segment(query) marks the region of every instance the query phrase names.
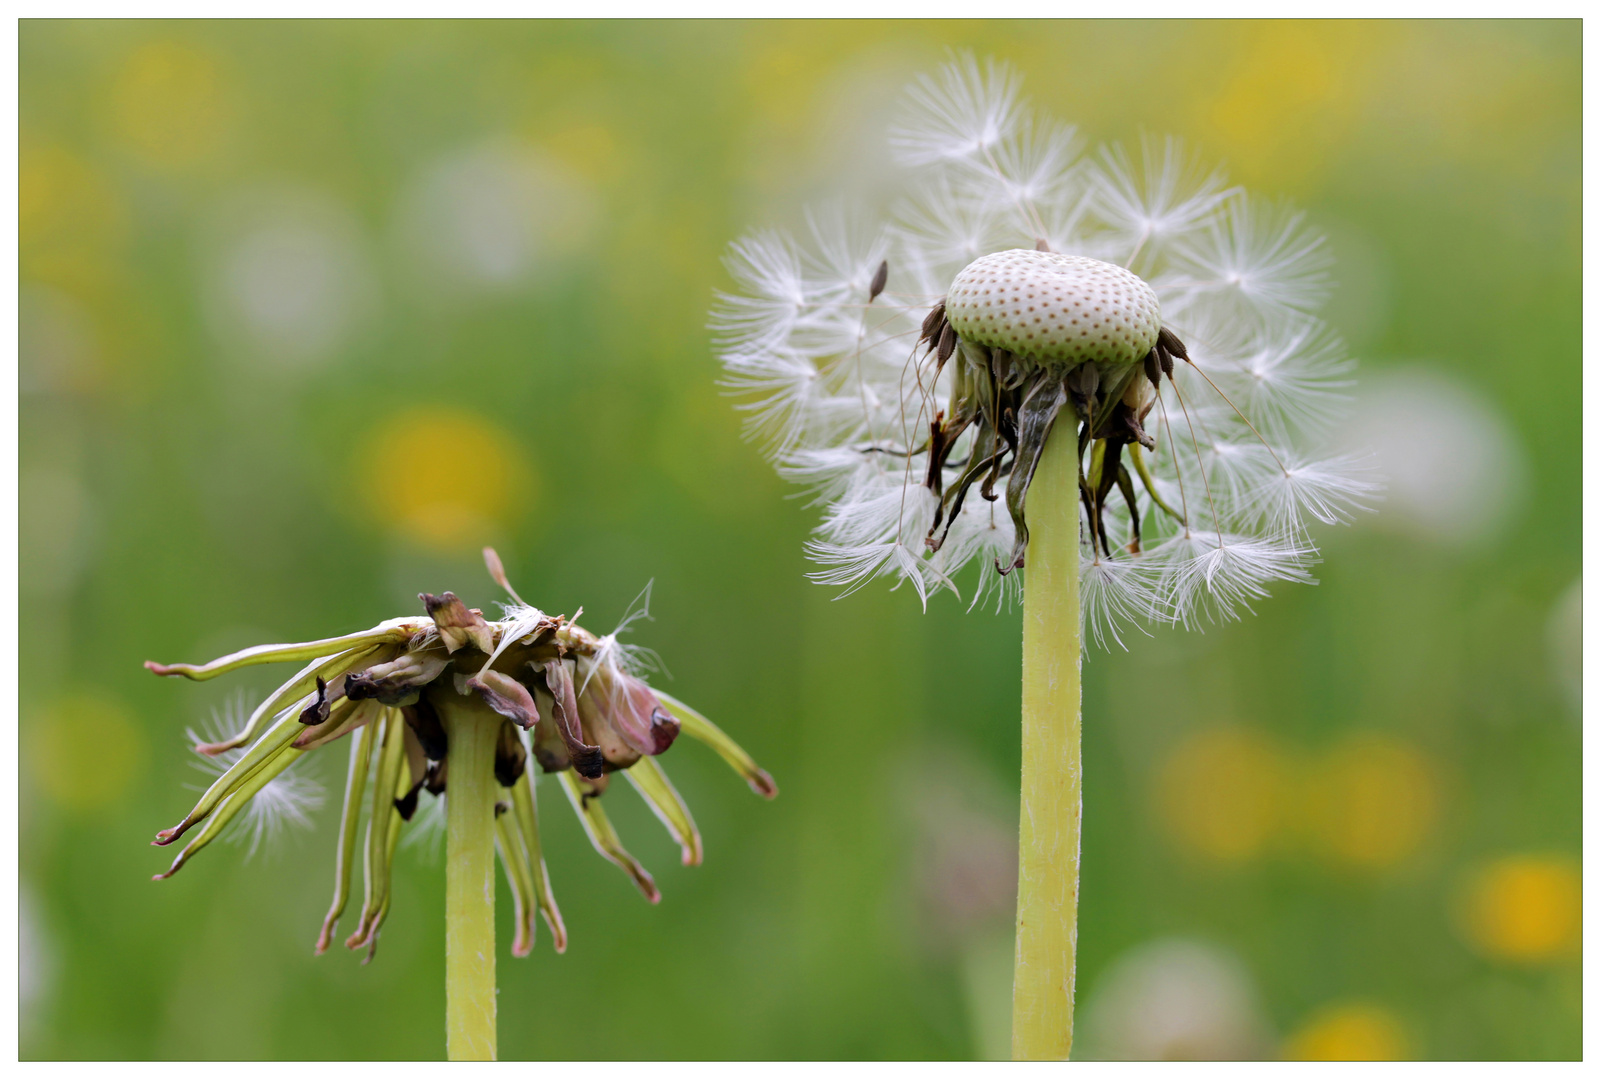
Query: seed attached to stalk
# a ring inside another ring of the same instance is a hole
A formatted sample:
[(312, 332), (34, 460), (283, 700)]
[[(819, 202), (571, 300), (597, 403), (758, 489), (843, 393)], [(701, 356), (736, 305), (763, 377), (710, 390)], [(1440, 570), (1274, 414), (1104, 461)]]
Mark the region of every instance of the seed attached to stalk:
[(926, 486), (941, 502), (924, 544), (932, 553), (940, 550), (978, 472), (967, 470), (948, 488), (943, 485), (948, 456), (971, 425), (979, 425), (974, 445), (997, 447), (986, 460), (986, 492), (999, 477), (1008, 477), (1006, 499), (1017, 537), (1009, 561), (995, 563), (1001, 575), (1024, 566), (1029, 536), (1025, 513), (1027, 495), (1044, 446), (1062, 407), (1070, 401), (1081, 428), (1080, 442), (1092, 445), (1091, 467), (1080, 483), (1092, 548), (1104, 555), (1112, 551), (1103, 524), (1106, 499), (1115, 486), (1128, 506), (1133, 522), (1130, 550), (1140, 550), (1139, 516), (1132, 484), (1121, 464), (1122, 448), (1131, 443), (1153, 449), (1156, 444), (1141, 425), (1155, 403), (1142, 390), (1141, 373), (1158, 385), (1161, 375), (1171, 378), (1173, 356), (1186, 356), (1182, 342), (1161, 324), (1159, 299), (1147, 283), (1124, 268), (1092, 258), (1014, 248), (977, 258), (957, 275), (948, 292), (923, 321), (920, 339), (942, 368), (954, 354), (957, 370), (948, 407), (931, 422)]

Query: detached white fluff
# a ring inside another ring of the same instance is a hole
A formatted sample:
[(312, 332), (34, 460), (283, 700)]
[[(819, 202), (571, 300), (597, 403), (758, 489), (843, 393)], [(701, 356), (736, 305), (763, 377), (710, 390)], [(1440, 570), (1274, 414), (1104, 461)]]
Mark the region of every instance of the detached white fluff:
[[(228, 827), (224, 840), (246, 846), (248, 859), (263, 848), (275, 845), (289, 830), (311, 828), (313, 814), (323, 806), (325, 792), (320, 782), (296, 772), (292, 765), (261, 788)], [(251, 710), (242, 692), (236, 692), (221, 710), (215, 710), (201, 732), (187, 730), (186, 737), (191, 744), (222, 742), (244, 726)], [(238, 748), (214, 756), (196, 755), (195, 766), (213, 778), (222, 775), (246, 753), (246, 748)]]

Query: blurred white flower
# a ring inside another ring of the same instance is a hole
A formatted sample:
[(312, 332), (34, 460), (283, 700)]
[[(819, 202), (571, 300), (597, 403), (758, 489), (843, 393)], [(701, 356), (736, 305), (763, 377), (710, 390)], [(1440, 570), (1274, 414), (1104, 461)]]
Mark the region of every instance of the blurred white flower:
[(19, 1022), (25, 1033), (38, 1025), (41, 1011), (54, 984), (57, 965), (56, 948), (40, 916), (39, 906), (32, 889), (23, 881), (18, 890), (17, 922), (18, 960), (17, 982)]
[(909, 812), (916, 837), (911, 848), (910, 870), (918, 901), (920, 942), (931, 954), (954, 959), (965, 1001), (973, 1050), (980, 1060), (998, 1060), (1010, 1057), (1014, 930), (1017, 888), (1017, 803), (989, 771), (975, 764), (971, 752), (955, 746), (912, 754), (900, 772), (901, 797), (895, 801)]
[(226, 201), (216, 210), (208, 243), (211, 249), (204, 277), (208, 311), (215, 330), (225, 342), (249, 355), (292, 369), (324, 361), (349, 344), (360, 327), (370, 318), (376, 302), (376, 289), (358, 226), (344, 208), (320, 193), (299, 188), (268, 188), (245, 191)]
[(416, 276), (428, 294), (443, 289), (454, 292), (504, 292), (523, 284), (538, 268), (542, 260), (567, 253), (586, 236), (596, 217), (595, 199), (564, 165), (528, 146), (509, 139), (497, 139), (442, 157), (428, 166), (411, 182), (400, 201), (397, 227)]
[(1547, 643), (1552, 673), (1577, 716), (1582, 711), (1583, 681), (1583, 598), (1582, 577), (1577, 579), (1566, 589), (1553, 606), (1547, 621)]
[(910, 869), (921, 909), (925, 943), (935, 954), (961, 949), (966, 943), (998, 929), (1010, 937), (1015, 911), (1017, 880), (1017, 803), (985, 769), (974, 764), (971, 752), (953, 746), (915, 754), (903, 768), (898, 782), (903, 794), (896, 802), (908, 811), (914, 831)]
[(39, 285), (26, 285), (19, 290), (18, 303), (18, 375), (19, 391), (24, 394), (57, 393), (80, 388), (91, 380), (99, 358), (99, 350), (90, 314), (82, 303), (67, 293)]
[(1493, 541), (1510, 518), (1526, 469), (1523, 450), (1507, 421), (1491, 401), (1440, 366), (1413, 365), (1380, 373), (1364, 382), (1356, 411), (1342, 430), (1341, 444), (1350, 449), (1365, 448), (1374, 455), (1387, 487), (1384, 513), (1373, 518), (1374, 525), (1444, 547), (1467, 548)]
[(824, 566), (815, 579), (852, 588), (880, 575), (911, 583), (924, 601), (972, 560), (982, 567), (972, 600), (1007, 597), (1026, 547), (1025, 499), (1039, 450), (1059, 414), (1083, 428), (1083, 606), (1090, 633), (1104, 645), (1130, 624), (1232, 619), (1277, 580), (1306, 581), (1315, 550), (1306, 532), (1311, 521), (1339, 522), (1374, 489), (1351, 458), (1315, 459), (1300, 448), (1342, 415), (1350, 365), (1339, 340), (1313, 313), (1328, 292), (1324, 246), (1292, 210), (1256, 201), (1196, 164), (1177, 141), (1146, 144), (1137, 160), (1115, 146), (1086, 157), (1074, 129), (1033, 115), (1009, 70), (964, 57), (916, 83), (890, 144), (911, 172), (905, 193), (884, 222), (834, 209), (812, 212), (804, 242), (778, 232), (757, 232), (734, 244), (728, 263), (741, 291), (724, 297), (713, 318), (730, 386), (747, 395), (750, 431), (768, 441), (779, 472), (810, 488), (826, 509), (810, 552)]
[(1263, 1057), (1271, 1049), (1269, 1034), (1250, 975), (1232, 952), (1203, 941), (1174, 938), (1150, 942), (1126, 952), (1100, 976), (1083, 1010), (1074, 1058), (1084, 1060), (1246, 1060)]
[(52, 464), (33, 464), (18, 470), (18, 499), (19, 585), (24, 594), (35, 596), (55, 596), (72, 589), (88, 562), (92, 549), (96, 515), (89, 492), (73, 472)]

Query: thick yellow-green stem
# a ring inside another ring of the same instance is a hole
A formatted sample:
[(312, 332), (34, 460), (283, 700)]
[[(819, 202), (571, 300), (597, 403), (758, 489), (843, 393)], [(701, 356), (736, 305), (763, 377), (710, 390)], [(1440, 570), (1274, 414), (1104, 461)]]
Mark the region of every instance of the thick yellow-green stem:
[(1065, 415), (1049, 435), (1028, 493), (1027, 508), (1029, 530), (1024, 587), (1021, 810), (1012, 1051), (1015, 1060), (1066, 1060), (1072, 1043), (1081, 812), (1079, 501), (1075, 426)]
[(440, 687), (431, 695), (448, 737), (446, 877), (446, 1019), (447, 1055), (450, 1060), (496, 1060), (495, 891), (495, 808), (498, 786), (493, 772), (495, 749), (502, 718), (474, 696), (457, 696), (450, 687)]

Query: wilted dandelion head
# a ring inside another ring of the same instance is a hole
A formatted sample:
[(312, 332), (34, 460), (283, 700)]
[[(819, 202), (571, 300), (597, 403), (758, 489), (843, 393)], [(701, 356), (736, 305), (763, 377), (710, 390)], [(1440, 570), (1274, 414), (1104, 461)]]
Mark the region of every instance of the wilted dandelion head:
[(513, 955), (526, 956), (533, 946), (536, 911), (544, 916), (558, 952), (565, 950), (566, 934), (544, 862), (534, 793), (535, 773), (555, 774), (584, 831), (599, 854), (623, 870), (652, 904), (661, 896), (650, 874), (623, 846), (601, 803), (614, 774), (621, 772), (678, 843), (685, 866), (700, 864), (703, 846), (694, 819), (658, 761), (682, 733), (711, 747), (762, 796), (776, 796), (774, 781), (722, 729), (641, 677), (661, 667), (652, 651), (617, 641), (633, 622), (648, 617), (648, 586), (613, 633), (598, 637), (565, 616), (549, 616), (516, 596), (494, 551), (483, 551), (492, 577), (510, 594), (500, 619), (491, 621), (450, 593), (418, 596), (427, 614), (390, 619), (366, 631), (311, 642), (252, 647), (203, 665), (146, 663), (152, 673), (204, 681), (250, 665), (294, 660), (310, 662), (251, 711), (237, 697), (202, 736), (190, 733), (213, 781), (181, 822), (156, 834), (159, 847), (190, 837), (159, 879), (170, 877), (220, 835), (239, 836), (254, 850), (286, 825), (306, 825), (323, 800), (320, 786), (292, 771), (300, 757), (341, 741), (351, 750), (335, 863), (335, 894), (315, 949), (325, 951), (349, 901), (352, 869), (361, 837), (365, 898), (347, 947), (366, 949), (370, 960), (389, 910), (391, 869), (402, 832), (417, 817), (412, 834), (426, 847), (438, 838), (449, 788), (451, 736), (443, 719), (465, 699), (480, 703), (498, 728), (493, 768), (499, 794), (494, 810), (497, 849), (515, 901)]
[(1115, 145), (1087, 154), (1072, 128), (1032, 114), (1007, 68), (961, 57), (909, 87), (903, 119), (889, 137), (908, 178), (905, 191), (882, 221), (836, 209), (808, 213), (805, 238), (764, 230), (735, 243), (728, 262), (741, 291), (723, 297), (713, 319), (730, 386), (746, 396), (750, 432), (767, 441), (779, 472), (812, 489), (825, 510), (809, 552), (823, 567), (813, 578), (852, 589), (877, 576), (909, 582), (924, 601), (972, 560), (981, 567), (973, 599), (1008, 596), (1027, 549), (1026, 497), (1039, 454), (1053, 426), (1072, 422), (1079, 442), (1083, 611), (1093, 637), (1104, 645), (1130, 624), (1229, 620), (1278, 580), (1305, 581), (1316, 552), (1306, 531), (1312, 521), (1340, 522), (1374, 489), (1354, 460), (1310, 452), (1340, 414), (1350, 365), (1337, 338), (1314, 314), (1328, 292), (1326, 247), (1294, 211), (1255, 199), (1198, 166), (1177, 141), (1143, 142), (1137, 159)]

